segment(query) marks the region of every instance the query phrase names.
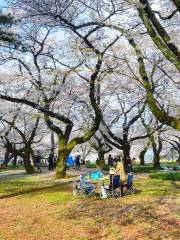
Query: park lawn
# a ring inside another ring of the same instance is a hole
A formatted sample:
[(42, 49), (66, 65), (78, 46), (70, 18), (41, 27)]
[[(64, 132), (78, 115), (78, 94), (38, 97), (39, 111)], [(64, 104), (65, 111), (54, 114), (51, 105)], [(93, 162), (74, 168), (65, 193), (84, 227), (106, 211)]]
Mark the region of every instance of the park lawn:
[(136, 194), (117, 199), (100, 200), (99, 197), (83, 198), (72, 196), (72, 185), (73, 177), (69, 177), (63, 180), (54, 180), (52, 176), (44, 175), (37, 175), (29, 177), (25, 175), (13, 175), (11, 171), (10, 177), (0, 176), (0, 240), (18, 240), (22, 239), (27, 240), (50, 240), (54, 239), (69, 240), (82, 240), (99, 239), (106, 240), (125, 239), (127, 240), (140, 239), (144, 240), (149, 239), (170, 239), (168, 240), (177, 239), (180, 234), (180, 193), (178, 192), (180, 187), (180, 182), (157, 179), (149, 179), (147, 174), (140, 174), (135, 176), (135, 180)]
[(169, 180), (180, 181), (180, 172), (158, 172), (156, 173), (152, 173), (148, 176), (153, 179), (158, 179)]
[[(138, 165), (140, 164), (138, 163), (137, 165), (137, 163), (133, 165), (133, 171), (136, 173), (154, 173), (159, 172), (159, 169), (154, 168), (153, 165), (153, 164)], [(174, 162), (167, 161), (163, 160), (161, 160), (160, 165), (166, 167), (172, 168), (176, 166), (179, 166), (179, 164), (174, 161)]]

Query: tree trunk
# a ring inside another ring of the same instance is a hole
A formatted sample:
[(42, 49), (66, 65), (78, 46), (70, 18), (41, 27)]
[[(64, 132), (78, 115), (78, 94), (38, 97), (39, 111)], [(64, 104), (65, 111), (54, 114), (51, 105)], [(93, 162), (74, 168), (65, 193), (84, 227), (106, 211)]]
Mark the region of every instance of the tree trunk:
[(131, 149), (130, 145), (124, 145), (123, 148), (124, 162), (124, 168), (126, 173), (128, 170), (128, 161), (127, 160), (129, 156), (130, 158), (130, 147)]
[(60, 138), (59, 136), (58, 151), (58, 156), (56, 168), (56, 179), (64, 178), (66, 175), (66, 160), (72, 149), (73, 148), (69, 148), (68, 144), (65, 142), (67, 142), (65, 138), (61, 136)]
[(36, 161), (36, 155), (34, 153), (33, 149), (31, 147), (31, 157), (33, 161), (35, 167)]
[(3, 164), (6, 168), (8, 164), (13, 157), (13, 154), (10, 155), (10, 153), (6, 148), (5, 157), (4, 155), (4, 160), (5, 160)]
[(144, 158), (150, 144), (150, 142), (147, 142), (147, 143), (142, 151), (140, 152), (139, 157), (140, 161), (140, 165), (145, 165), (145, 159)]
[(153, 166), (156, 168), (160, 168), (160, 156), (158, 151), (157, 150), (153, 150), (154, 155), (153, 160)]
[(15, 153), (13, 161), (13, 166), (16, 166), (17, 164), (17, 155)]
[(159, 136), (158, 139), (158, 145), (155, 141), (153, 136), (154, 135), (150, 136), (150, 140), (153, 150), (154, 155), (153, 160), (153, 166), (156, 168), (160, 168), (160, 154), (162, 147), (162, 142)]
[(24, 157), (23, 155), (24, 165), (25, 169), (27, 174), (34, 174), (35, 172), (34, 168), (31, 164), (30, 154), (30, 150), (28, 147), (26, 150), (25, 148)]
[(180, 164), (180, 148), (178, 151), (178, 159), (175, 161)]
[(54, 158), (55, 151), (54, 153), (55, 149), (55, 146), (54, 133), (55, 132), (51, 131), (51, 154)]
[(99, 167), (101, 167), (105, 165), (105, 157), (104, 159), (105, 152), (100, 149), (98, 151), (98, 158), (99, 162), (98, 160)]
[(139, 157), (140, 161), (140, 165), (145, 165), (145, 162), (144, 157), (147, 151), (147, 149), (143, 149), (140, 153)]

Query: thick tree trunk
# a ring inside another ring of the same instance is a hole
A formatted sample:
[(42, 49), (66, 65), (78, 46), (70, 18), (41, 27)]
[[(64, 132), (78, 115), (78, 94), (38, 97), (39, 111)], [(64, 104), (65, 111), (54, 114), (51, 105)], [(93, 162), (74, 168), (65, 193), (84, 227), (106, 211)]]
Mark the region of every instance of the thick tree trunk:
[(3, 164), (6, 168), (8, 164), (13, 157), (13, 153), (12, 155), (6, 148), (5, 157), (4, 155), (4, 160), (5, 160)]
[(154, 150), (153, 149), (154, 154), (153, 161), (153, 166), (156, 168), (160, 168), (160, 156), (158, 151)]
[(51, 131), (51, 154), (54, 158), (55, 150), (55, 146), (54, 133), (55, 132)]
[(99, 167), (101, 167), (105, 165), (105, 157), (104, 159), (105, 152), (100, 149), (98, 151), (98, 161), (99, 159), (98, 163)]
[(34, 153), (33, 149), (31, 147), (31, 157), (33, 161), (33, 162), (35, 166), (36, 160), (36, 155)]
[(147, 142), (147, 143), (142, 151), (140, 152), (139, 157), (140, 161), (140, 165), (145, 165), (145, 159), (144, 158), (150, 144), (150, 142)]
[(147, 149), (143, 149), (140, 153), (139, 157), (140, 161), (140, 165), (145, 165), (145, 161), (144, 157), (147, 151)]
[(34, 168), (31, 163), (30, 154), (30, 150), (28, 147), (26, 150), (25, 148), (24, 157), (23, 155), (24, 165), (25, 169), (27, 174), (34, 174), (35, 172)]
[(180, 148), (178, 151), (178, 159), (176, 160), (178, 164), (179, 163), (180, 165)]
[(58, 150), (58, 156), (56, 168), (56, 179), (64, 178), (66, 175), (66, 160), (72, 149), (70, 149), (65, 138), (63, 137), (59, 137)]
[(17, 164), (17, 155), (14, 155), (13, 164), (13, 166), (16, 166)]
[(151, 137), (150, 135), (150, 140), (152, 147), (154, 156), (153, 159), (153, 166), (156, 168), (160, 168), (160, 154), (162, 147), (162, 142), (159, 136), (158, 141), (158, 143), (155, 142), (153, 135)]
[(127, 173), (128, 169), (128, 163), (127, 160), (129, 156), (130, 158), (130, 147), (131, 149), (130, 145), (124, 145), (123, 148), (124, 162), (124, 168)]

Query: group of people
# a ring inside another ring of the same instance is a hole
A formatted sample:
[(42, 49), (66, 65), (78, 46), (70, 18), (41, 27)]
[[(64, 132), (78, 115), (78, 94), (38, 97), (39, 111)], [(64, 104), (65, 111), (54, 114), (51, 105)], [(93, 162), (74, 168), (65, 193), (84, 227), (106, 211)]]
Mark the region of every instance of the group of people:
[[(119, 157), (120, 159), (121, 157), (121, 161), (123, 161), (122, 157), (120, 156), (113, 158), (111, 154), (109, 154), (108, 159), (108, 164), (110, 167), (114, 167)], [(129, 155), (127, 158), (127, 167), (126, 171), (128, 172), (132, 172), (132, 166), (134, 160), (135, 162), (135, 158), (131, 159)]]
[(120, 188), (121, 186), (121, 194), (123, 194), (123, 186), (126, 182), (127, 180), (126, 176), (126, 172), (128, 173), (132, 172), (132, 161), (130, 157), (128, 157), (127, 162), (127, 170), (125, 171), (123, 162), (123, 158), (120, 156), (118, 156), (114, 158), (113, 159), (111, 155), (109, 155), (108, 160), (108, 164), (110, 167), (110, 172), (109, 170), (110, 178), (110, 188), (115, 187), (114, 185), (118, 185), (116, 186), (118, 187), (121, 182)]
[(53, 154), (49, 154), (48, 161), (48, 167), (49, 171), (53, 171), (56, 167), (57, 161), (57, 156), (53, 156)]
[[(53, 171), (56, 167), (57, 160), (57, 156), (53, 156), (52, 154), (49, 154), (49, 156), (47, 160), (48, 162), (48, 167), (49, 171)], [(35, 163), (36, 168), (37, 166), (37, 172), (41, 173), (41, 162), (42, 158), (39, 154), (36, 158)]]

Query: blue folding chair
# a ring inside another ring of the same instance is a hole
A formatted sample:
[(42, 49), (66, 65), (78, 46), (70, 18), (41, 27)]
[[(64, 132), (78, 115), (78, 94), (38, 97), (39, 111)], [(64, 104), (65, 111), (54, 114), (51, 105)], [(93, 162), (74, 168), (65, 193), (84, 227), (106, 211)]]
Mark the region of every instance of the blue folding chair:
[(73, 184), (73, 195), (89, 196), (91, 196), (95, 194), (95, 185), (86, 181), (86, 179), (85, 175), (80, 175), (79, 180), (80, 181), (78, 181)]
[(124, 193), (125, 195), (128, 194), (133, 194), (134, 192), (133, 177), (133, 173), (129, 173), (127, 179), (127, 183), (123, 185), (126, 189)]

